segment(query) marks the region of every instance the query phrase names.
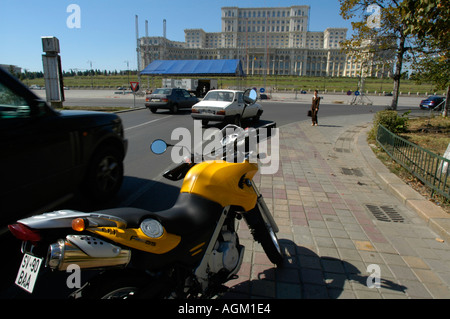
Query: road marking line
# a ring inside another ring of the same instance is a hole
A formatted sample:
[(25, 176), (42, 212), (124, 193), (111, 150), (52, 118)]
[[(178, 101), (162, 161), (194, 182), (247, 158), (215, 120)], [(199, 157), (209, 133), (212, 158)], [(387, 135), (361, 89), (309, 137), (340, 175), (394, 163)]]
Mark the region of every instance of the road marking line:
[(125, 131), (136, 128), (142, 126), (155, 122), (161, 120), (171, 117), (173, 116), (171, 115), (169, 116), (168, 116), (161, 118), (150, 121), (137, 125), (127, 128), (124, 129)]

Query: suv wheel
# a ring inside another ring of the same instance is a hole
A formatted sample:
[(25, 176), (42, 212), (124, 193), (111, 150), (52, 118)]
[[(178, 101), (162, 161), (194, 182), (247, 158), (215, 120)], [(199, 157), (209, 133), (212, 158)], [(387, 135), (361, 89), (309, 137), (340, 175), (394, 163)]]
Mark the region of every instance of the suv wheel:
[(87, 195), (96, 201), (104, 201), (115, 195), (119, 190), (122, 184), (124, 171), (123, 166), (122, 157), (119, 151), (110, 146), (102, 148), (95, 153), (90, 163), (85, 181), (85, 185), (84, 189), (87, 193)]
[(263, 112), (258, 111), (257, 115), (253, 118), (253, 122), (256, 123), (258, 123), (260, 121), (261, 113)]
[(152, 107), (151, 109), (150, 107), (150, 111), (153, 113), (156, 113), (157, 112), (157, 108)]
[(173, 114), (174, 112), (174, 114), (178, 112), (178, 106), (175, 104), (173, 104), (170, 109)]

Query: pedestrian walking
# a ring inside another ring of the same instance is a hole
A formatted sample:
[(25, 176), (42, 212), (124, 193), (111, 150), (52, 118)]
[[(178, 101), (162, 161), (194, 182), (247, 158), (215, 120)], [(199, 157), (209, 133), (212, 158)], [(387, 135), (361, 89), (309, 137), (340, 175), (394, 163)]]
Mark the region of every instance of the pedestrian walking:
[(311, 111), (312, 125), (313, 126), (318, 126), (318, 120), (317, 116), (319, 108), (320, 101), (320, 97), (318, 95), (318, 90), (314, 90), (314, 95), (312, 99)]

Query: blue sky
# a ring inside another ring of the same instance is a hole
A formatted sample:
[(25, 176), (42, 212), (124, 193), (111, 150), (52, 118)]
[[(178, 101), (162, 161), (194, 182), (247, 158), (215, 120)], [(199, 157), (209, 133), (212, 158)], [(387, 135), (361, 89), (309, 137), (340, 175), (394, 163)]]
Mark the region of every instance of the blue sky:
[[(187, 0), (131, 0), (127, 1), (107, 0), (1, 0), (0, 29), (2, 33), (0, 43), (0, 64), (12, 64), (33, 71), (42, 71), (42, 36), (56, 36), (60, 41), (62, 65), (64, 70), (77, 69), (89, 69), (91, 61), (93, 69), (110, 70), (126, 70), (128, 61), (130, 69), (137, 69), (135, 15), (139, 18), (139, 36), (145, 36), (145, 20), (148, 20), (150, 36), (163, 36), (163, 18), (167, 21), (166, 30), (168, 40), (184, 41), (184, 29), (193, 28), (201, 28), (208, 32), (221, 32), (221, 8), (227, 6), (250, 7), (285, 7), (293, 5), (307, 5), (311, 6), (309, 31), (322, 31), (329, 27), (345, 27), (349, 28), (348, 37), (351, 33), (351, 24), (339, 15), (339, 0), (304, 0), (300, 1), (278, 0)], [(70, 4), (79, 5), (81, 28), (69, 28), (66, 23), (73, 11), (66, 12)]]

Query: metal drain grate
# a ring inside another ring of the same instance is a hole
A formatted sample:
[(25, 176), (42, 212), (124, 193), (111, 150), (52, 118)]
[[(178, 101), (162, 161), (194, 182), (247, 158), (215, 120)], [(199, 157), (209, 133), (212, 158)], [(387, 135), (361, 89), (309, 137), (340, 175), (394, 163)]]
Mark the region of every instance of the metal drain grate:
[(372, 205), (366, 205), (367, 209), (372, 213), (377, 220), (387, 222), (404, 223), (405, 219), (391, 206), (384, 205), (380, 206)]
[(344, 153), (350, 153), (350, 150), (349, 149), (341, 148), (335, 148), (333, 149), (337, 152)]
[(363, 175), (360, 169), (343, 168), (341, 168), (341, 170), (342, 174), (347, 175), (352, 175), (360, 177), (364, 176)]

